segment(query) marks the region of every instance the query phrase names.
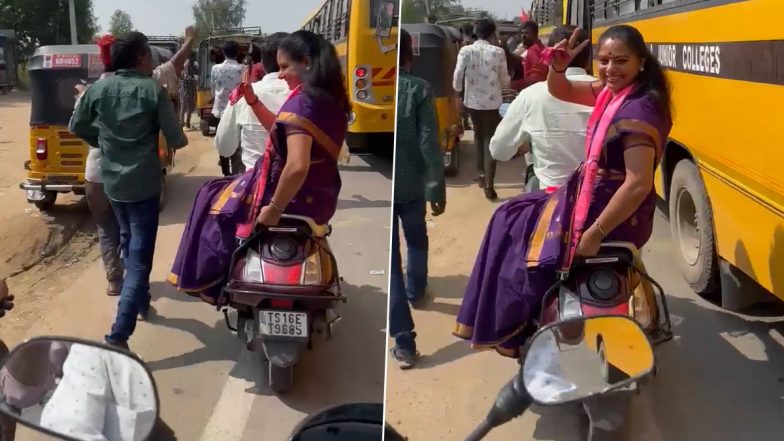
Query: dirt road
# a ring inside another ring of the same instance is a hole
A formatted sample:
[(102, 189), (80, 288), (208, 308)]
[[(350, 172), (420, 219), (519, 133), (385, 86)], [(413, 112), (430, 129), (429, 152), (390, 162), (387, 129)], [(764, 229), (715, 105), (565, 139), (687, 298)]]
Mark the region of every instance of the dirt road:
[[(295, 369), (295, 389), (284, 397), (276, 397), (263, 383), (267, 373), (258, 356), (245, 351), (224, 324), (223, 316), (211, 306), (177, 292), (164, 281), (169, 272), (193, 198), (200, 185), (220, 173), (211, 140), (191, 131), (191, 144), (177, 155), (175, 169), (169, 179), (167, 208), (162, 212), (151, 285), (154, 313), (150, 323), (140, 323), (129, 344), (148, 363), (158, 384), (162, 405), (161, 416), (176, 433), (176, 439), (189, 441), (285, 439), (295, 424), (307, 415), (326, 406), (351, 401), (381, 401), (383, 397), (387, 277), (391, 180), (391, 162), (385, 159), (355, 157), (342, 172), (344, 182), (338, 213), (333, 220), (334, 232), (330, 240), (345, 280), (343, 288), (350, 301), (338, 310), (343, 318), (336, 326), (333, 341), (318, 342)], [(9, 286), (17, 295), (17, 307), (0, 322), (3, 339), (11, 346), (30, 336), (50, 334), (76, 336), (101, 341), (115, 317), (116, 299), (105, 297), (105, 276), (88, 228), (53, 257), (10, 279)], [(10, 108), (0, 107), (0, 138), (22, 140), (27, 135), (5, 130), (25, 122), (23, 101)], [(5, 149), (2, 164), (22, 163), (20, 153)], [(31, 245), (18, 239), (0, 242), (4, 247), (21, 250)], [(16, 209), (24, 213), (25, 204), (20, 190), (15, 191)], [(36, 439), (22, 428), (16, 439), (22, 441)], [(12, 188), (18, 178), (10, 178), (6, 184)]]
[[(694, 295), (685, 284), (673, 264), (674, 249), (666, 217), (657, 213), (654, 236), (644, 251), (644, 260), (651, 273), (666, 289), (672, 312), (676, 337), (658, 352), (659, 375), (633, 402), (631, 425), (634, 431), (628, 441), (746, 440), (755, 441), (777, 441), (784, 432), (784, 400), (784, 319), (737, 315), (721, 310)], [(486, 414), (500, 387), (510, 379), (519, 367), (514, 360), (502, 358), (493, 352), (476, 352), (451, 335), (455, 317), (488, 220), (497, 205), (486, 201), (481, 190), (470, 184), (475, 168), (471, 146), (464, 144), (461, 176), (448, 182), (447, 214), (430, 221), (430, 300), (423, 311), (414, 311), (418, 345), (422, 358), (416, 370), (402, 371), (389, 362), (387, 385), (387, 419), (412, 441), (462, 440)], [(492, 432), (487, 440), (529, 440), (580, 441), (582, 419), (574, 409), (531, 409), (522, 417)], [(499, 196), (504, 199), (521, 192), (520, 163), (499, 165)]]

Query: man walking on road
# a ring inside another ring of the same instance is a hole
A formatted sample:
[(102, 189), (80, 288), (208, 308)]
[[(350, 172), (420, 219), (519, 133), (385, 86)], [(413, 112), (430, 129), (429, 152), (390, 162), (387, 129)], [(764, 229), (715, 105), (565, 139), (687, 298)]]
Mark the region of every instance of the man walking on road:
[[(511, 104), (490, 143), (490, 151), (494, 159), (501, 161), (508, 161), (519, 154), (531, 153), (534, 176), (527, 182), (526, 191), (532, 191), (562, 186), (578, 165), (585, 157), (585, 139), (588, 119), (593, 111), (592, 107), (561, 101), (550, 94), (546, 82), (540, 82), (523, 90)], [(587, 74), (586, 69), (590, 61), (590, 47), (586, 47), (581, 53), (575, 56), (566, 71), (567, 80), (594, 83), (597, 79)], [(569, 40), (575, 28), (571, 26), (560, 26), (554, 30), (548, 43), (552, 46), (563, 40)], [(576, 44), (580, 44), (588, 38), (583, 31), (578, 37)]]
[[(489, 143), (500, 121), (499, 108), (503, 102), (502, 91), (510, 86), (510, 78), (504, 49), (491, 42), (497, 41), (495, 23), (489, 19), (480, 19), (474, 27), (478, 39), (474, 44), (461, 48), (454, 73), (453, 86), (455, 91), (464, 93), (464, 104), (471, 116), (476, 147), (478, 175), (477, 182), (484, 189), (486, 197), (490, 200), (498, 199), (494, 187), (496, 164), (489, 153)], [(458, 108), (462, 107), (463, 103), (457, 102)]]
[[(231, 92), (239, 86), (242, 81), (242, 77), (244, 68), (237, 60), (239, 53), (239, 47), (237, 43), (233, 41), (228, 41), (223, 48), (223, 53), (225, 60), (221, 63), (213, 66), (211, 72), (211, 84), (214, 95), (214, 102), (212, 114), (217, 120), (221, 119), (229, 103), (230, 96)], [(240, 152), (237, 152), (233, 158), (220, 157), (219, 162), (223, 175), (228, 176), (235, 174), (232, 165), (241, 162)]]
[(116, 71), (114, 76), (101, 80), (85, 91), (72, 119), (71, 130), (90, 145), (99, 146), (101, 153), (101, 178), (119, 225), (121, 237), (121, 253), (125, 266), (125, 274), (116, 319), (111, 331), (106, 337), (107, 344), (128, 348), (128, 340), (135, 330), (137, 315), (146, 317), (150, 309), (149, 278), (152, 268), (159, 218), (161, 186), (161, 166), (157, 145), (158, 132), (162, 132), (170, 148), (179, 149), (188, 144), (168, 93), (153, 77), (152, 53), (146, 37), (139, 32), (132, 32), (114, 42), (110, 64)]
[[(418, 354), (416, 348), (414, 325), (409, 302), (416, 306), (424, 301), (428, 272), (428, 242), (426, 220), (426, 203), (430, 202), (433, 215), (438, 216), (445, 212), (446, 196), (442, 155), (438, 137), (439, 132), (432, 92), (427, 81), (409, 74), (413, 59), (412, 41), (409, 33), (401, 28), (400, 53), (400, 71), (398, 93), (393, 216), (392, 235), (392, 257), (390, 287), (389, 334), (396, 340), (392, 355), (402, 369), (408, 369), (415, 365)], [(405, 280), (403, 275), (399, 231), (402, 226), (407, 248), (407, 266)]]

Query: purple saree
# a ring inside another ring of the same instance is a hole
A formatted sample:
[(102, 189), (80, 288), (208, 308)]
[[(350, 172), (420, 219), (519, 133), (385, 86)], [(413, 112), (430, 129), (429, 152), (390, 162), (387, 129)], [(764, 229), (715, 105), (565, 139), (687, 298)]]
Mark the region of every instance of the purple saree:
[(253, 169), (240, 176), (217, 179), (204, 184), (197, 193), (191, 213), (185, 227), (175, 261), (168, 281), (180, 290), (192, 295), (198, 295), (208, 303), (214, 304), (226, 280), (232, 254), (236, 248), (238, 231), (240, 227), (254, 224), (259, 209), (270, 202), (279, 182), (286, 160), (286, 136), (297, 133), (307, 134), (313, 139), (310, 168), (304, 184), (286, 208), (286, 213), (312, 217), (318, 224), (327, 224), (336, 211), (341, 182), (337, 161), (347, 130), (347, 117), (330, 98), (317, 97), (295, 90), (281, 109), (270, 137), (274, 148), (268, 148), (262, 160), (258, 161)]
[[(569, 250), (570, 229), (577, 196), (586, 168), (582, 166), (575, 171), (566, 184), (551, 194), (538, 192), (522, 195), (500, 206), (491, 219), (477, 257), (457, 319), (454, 335), (467, 340), (477, 349), (494, 349), (503, 356), (518, 357), (520, 349), (532, 330), (528, 327), (531, 317), (539, 314), (544, 293), (556, 282), (556, 273), (563, 263)], [(591, 199), (584, 225), (588, 226), (592, 224), (624, 181), (625, 166), (622, 136), (629, 134), (641, 135), (650, 139), (657, 148), (657, 165), (672, 124), (662, 116), (651, 99), (638, 92), (632, 92), (613, 116), (606, 133), (596, 133), (604, 139)], [(632, 216), (608, 235), (606, 241), (629, 241), (642, 248), (652, 234), (656, 192), (652, 187), (649, 195)]]

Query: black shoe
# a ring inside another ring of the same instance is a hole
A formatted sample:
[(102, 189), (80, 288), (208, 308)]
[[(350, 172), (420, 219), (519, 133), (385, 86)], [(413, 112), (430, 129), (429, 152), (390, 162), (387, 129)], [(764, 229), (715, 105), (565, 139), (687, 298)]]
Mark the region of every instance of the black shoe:
[(127, 341), (120, 342), (114, 341), (106, 340), (106, 343), (111, 346), (130, 352), (130, 349)]
[(485, 195), (488, 200), (493, 201), (497, 200), (498, 196), (496, 192), (493, 188), (486, 188), (485, 191)]
[(402, 348), (397, 345), (391, 349), (391, 354), (401, 370), (407, 370), (413, 368), (416, 364), (417, 359), (419, 354), (415, 349), (411, 350)]
[(417, 310), (423, 309), (426, 303), (426, 299), (424, 295), (421, 297), (413, 300), (409, 300), (409, 303), (411, 307)]

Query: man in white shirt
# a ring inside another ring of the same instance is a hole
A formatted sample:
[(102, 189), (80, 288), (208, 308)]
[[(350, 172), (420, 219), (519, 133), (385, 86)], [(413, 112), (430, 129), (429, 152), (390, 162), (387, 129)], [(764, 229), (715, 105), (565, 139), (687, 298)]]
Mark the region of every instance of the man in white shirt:
[[(585, 139), (588, 119), (593, 111), (591, 107), (565, 102), (555, 98), (549, 93), (546, 81), (526, 87), (513, 101), (490, 142), (490, 151), (494, 159), (500, 161), (508, 161), (522, 153), (531, 153), (535, 177), (530, 180), (527, 187), (528, 191), (562, 186), (574, 170), (585, 158)], [(566, 72), (567, 79), (574, 81), (594, 82), (598, 80), (587, 74), (586, 68), (590, 62), (590, 46), (574, 58)], [(564, 39), (569, 39), (574, 29), (572, 26), (560, 26), (551, 34), (549, 43), (550, 47)], [(588, 38), (585, 33), (580, 33), (578, 44)]]
[(478, 38), (476, 42), (462, 48), (459, 53), (453, 79), (453, 88), (457, 93), (464, 92), (463, 103), (458, 102), (458, 106), (465, 105), (471, 116), (477, 153), (477, 167), (479, 174), (477, 181), (484, 189), (486, 197), (491, 200), (498, 199), (494, 187), (496, 164), (489, 152), (489, 143), (500, 121), (499, 109), (503, 101), (502, 90), (509, 87), (510, 79), (504, 50), (490, 41), (497, 41), (495, 23), (489, 19), (480, 19), (475, 26), (475, 32)]
[[(213, 66), (211, 72), (211, 85), (214, 97), (214, 103), (212, 113), (216, 120), (220, 120), (225, 110), (228, 106), (231, 92), (239, 86), (242, 81), (242, 76), (244, 68), (237, 60), (239, 53), (239, 45), (233, 41), (228, 41), (223, 48), (223, 53), (225, 60), (221, 63)], [(226, 158), (220, 157), (220, 165), (224, 176), (229, 176), (233, 174), (230, 158)]]
[[(218, 126), (214, 143), (215, 147), (222, 159), (232, 157), (239, 147), (241, 149), (242, 161), (246, 169), (252, 169), (256, 163), (263, 155), (269, 134), (259, 121), (242, 96), (235, 104), (230, 104), (224, 112)], [(266, 39), (262, 45), (261, 52), (262, 63), (267, 74), (259, 81), (253, 84), (254, 91), (265, 107), (274, 113), (278, 112), (290, 93), (287, 83), (279, 78), (279, 67), (277, 63), (277, 52), (279, 44), (289, 34), (280, 32), (273, 34)]]
[(128, 355), (101, 348), (73, 343), (62, 367), (63, 375), (57, 387), (41, 413), (40, 422), (41, 427), (85, 441), (141, 441), (149, 439), (156, 422), (157, 406), (153, 380), (140, 362)]

